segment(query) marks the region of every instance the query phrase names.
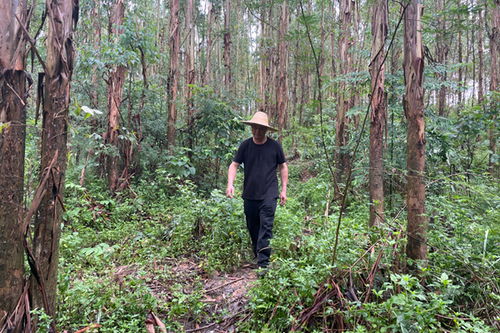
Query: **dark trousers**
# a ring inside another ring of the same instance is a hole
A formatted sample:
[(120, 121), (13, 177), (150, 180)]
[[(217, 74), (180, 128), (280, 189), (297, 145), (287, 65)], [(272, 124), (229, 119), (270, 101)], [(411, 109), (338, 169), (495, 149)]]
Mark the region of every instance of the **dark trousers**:
[(244, 199), (244, 212), (246, 217), (247, 227), (249, 231), (252, 243), (253, 252), (257, 259), (257, 263), (259, 267), (267, 267), (269, 263), (269, 259), (271, 254), (271, 249), (269, 245), (272, 235), (272, 231), (277, 203), (277, 199), (253, 200)]

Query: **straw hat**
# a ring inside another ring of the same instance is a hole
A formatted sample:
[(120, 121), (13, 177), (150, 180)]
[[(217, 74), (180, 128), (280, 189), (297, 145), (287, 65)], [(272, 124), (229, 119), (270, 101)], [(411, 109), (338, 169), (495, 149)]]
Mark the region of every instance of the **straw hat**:
[(257, 111), (250, 120), (246, 121), (242, 121), (242, 123), (249, 125), (258, 125), (266, 127), (270, 130), (274, 131), (278, 130), (274, 128), (270, 126), (269, 127), (268, 117), (266, 113), (259, 111)]

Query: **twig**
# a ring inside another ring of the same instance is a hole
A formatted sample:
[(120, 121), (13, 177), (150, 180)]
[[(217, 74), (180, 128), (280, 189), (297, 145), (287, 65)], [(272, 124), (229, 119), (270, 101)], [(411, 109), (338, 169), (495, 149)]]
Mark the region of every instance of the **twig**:
[(185, 332), (195, 332), (204, 330), (212, 327), (218, 324), (216, 323), (211, 323), (211, 324), (201, 327), (198, 328), (185, 330)]
[(205, 291), (205, 293), (209, 293), (224, 287), (226, 286), (242, 280), (245, 278), (243, 277), (227, 282), (221, 285)]
[(15, 90), (10, 84), (6, 82), (7, 87), (15, 94), (20, 101), (23, 106), (27, 105), (26, 104), (23, 100)]
[(47, 67), (36, 47), (35, 43), (31, 37), (30, 37), (29, 33), (24, 25), (20, 20), (18, 16), (17, 15), (15, 16), (22, 29), (26, 36), (26, 37), (35, 53), (43, 68), (45, 73), (47, 73)]

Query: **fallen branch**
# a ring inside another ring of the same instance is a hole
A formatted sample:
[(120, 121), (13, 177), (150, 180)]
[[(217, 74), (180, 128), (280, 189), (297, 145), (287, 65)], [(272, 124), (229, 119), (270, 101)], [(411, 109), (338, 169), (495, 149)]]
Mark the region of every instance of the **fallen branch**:
[(224, 287), (226, 286), (242, 280), (245, 278), (243, 277), (242, 277), (235, 280), (230, 281), (221, 285), (205, 291), (205, 293), (210, 293), (214, 291)]
[(193, 329), (189, 329), (184, 332), (195, 332), (204, 330), (212, 327), (218, 324), (216, 323), (211, 323), (211, 324), (201, 327)]

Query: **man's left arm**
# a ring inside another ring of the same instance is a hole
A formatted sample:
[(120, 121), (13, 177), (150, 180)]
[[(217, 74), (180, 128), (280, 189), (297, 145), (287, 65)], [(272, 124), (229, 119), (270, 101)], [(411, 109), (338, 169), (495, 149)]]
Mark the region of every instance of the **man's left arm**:
[(280, 174), (281, 182), (280, 204), (280, 205), (284, 205), (286, 204), (287, 196), (288, 174), (288, 167), (286, 162), (278, 165)]

